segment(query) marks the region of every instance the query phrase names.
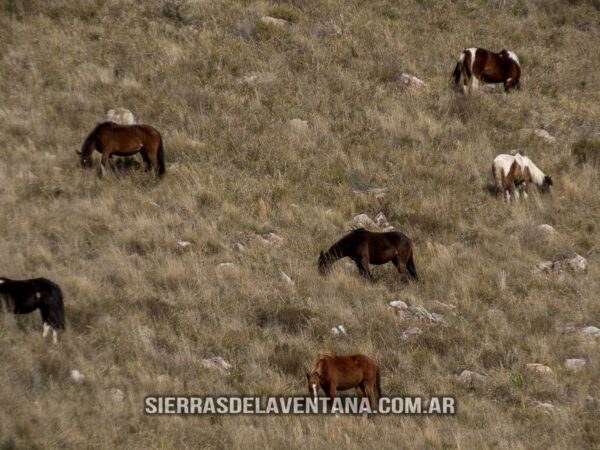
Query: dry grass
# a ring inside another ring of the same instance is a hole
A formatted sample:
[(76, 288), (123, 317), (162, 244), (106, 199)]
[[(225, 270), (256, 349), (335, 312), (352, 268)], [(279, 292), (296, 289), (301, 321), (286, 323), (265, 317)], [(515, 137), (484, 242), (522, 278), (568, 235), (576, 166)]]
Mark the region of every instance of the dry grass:
[[(68, 330), (58, 347), (42, 341), (40, 318), (0, 315), (0, 448), (277, 448), (359, 447), (405, 448), (566, 448), (600, 446), (598, 344), (559, 329), (600, 324), (598, 245), (600, 241), (597, 165), (578, 162), (571, 152), (578, 141), (598, 139), (600, 112), (598, 1), (523, 0), (435, 2), (431, 0), (359, 2), (336, 1), (247, 2), (95, 0), (6, 0), (0, 3), (0, 235), (0, 274), (17, 279), (43, 275), (59, 283), (65, 292)], [(381, 417), (372, 422), (357, 418), (224, 417), (202, 418), (151, 417), (142, 415), (142, 397), (154, 393), (294, 394), (306, 391), (300, 367), (319, 350), (369, 353), (383, 364), (383, 391), (389, 394), (450, 394), (458, 397), (459, 413), (453, 418)], [(138, 171), (101, 179), (79, 168), (74, 150), (108, 109), (122, 105), (164, 133), (168, 174), (161, 183)], [(341, 263), (332, 277), (320, 278), (315, 267), (317, 252), (339, 238), (354, 214), (380, 212), (415, 241), (419, 283), (400, 284), (391, 266), (376, 269), (377, 283), (362, 281)], [(463, 97), (449, 91), (449, 76), (461, 48), (474, 45), (516, 50), (524, 67), (523, 89), (507, 98), (498, 91)], [(515, 148), (527, 154), (555, 179), (555, 195), (512, 207), (497, 202), (488, 192), (492, 157)], [(418, 324), (425, 332), (412, 342), (399, 339), (409, 324), (397, 321), (385, 308), (395, 298), (436, 310), (436, 300), (457, 306), (460, 316), (447, 315), (444, 327)], [(558, 278), (529, 274), (532, 265), (568, 248), (589, 258), (588, 274)], [(251, 233), (273, 231), (285, 238), (279, 249), (246, 242)], [(401, 72), (410, 72), (430, 83), (425, 91), (411, 92), (394, 81)], [(201, 365), (201, 358), (220, 355), (235, 366), (226, 377)], [(481, 386), (462, 386), (453, 377), (465, 368), (488, 375)], [(559, 138), (552, 146), (520, 129), (543, 127)], [(548, 416), (529, 407), (528, 398), (554, 402), (556, 411)], [(563, 369), (564, 358), (587, 357), (585, 370), (575, 373)], [(265, 13), (292, 21), (284, 31), (258, 21)], [(534, 227), (544, 222), (553, 225), (561, 235), (547, 243)], [(554, 375), (534, 375), (524, 368), (529, 361), (551, 365)], [(309, 121), (309, 131), (299, 137), (287, 127), (293, 117)], [(383, 200), (359, 192), (369, 187), (390, 188)], [(328, 329), (343, 323), (349, 336), (333, 339)], [(77, 368), (87, 377), (82, 384), (71, 383), (69, 371)], [(126, 399), (117, 403), (110, 394), (112, 387), (123, 390)], [(279, 278), (282, 270), (297, 283), (292, 289)], [(218, 270), (221, 262), (236, 262), (238, 270)], [(238, 240), (248, 244), (243, 254), (232, 250)], [(240, 81), (252, 73), (263, 74), (251, 82)], [(194, 243), (183, 250), (177, 240)]]

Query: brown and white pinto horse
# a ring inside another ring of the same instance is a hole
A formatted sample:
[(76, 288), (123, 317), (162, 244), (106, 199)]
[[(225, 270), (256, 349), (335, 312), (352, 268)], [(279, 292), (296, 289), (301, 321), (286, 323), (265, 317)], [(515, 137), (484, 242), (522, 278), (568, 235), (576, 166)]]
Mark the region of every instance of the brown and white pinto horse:
[(346, 356), (337, 356), (329, 352), (320, 352), (313, 364), (311, 370), (304, 369), (308, 384), (308, 389), (310, 394), (317, 397), (321, 388), (329, 398), (335, 397), (336, 392), (355, 388), (359, 397), (367, 397), (374, 411), (378, 401), (381, 396), (380, 375), (379, 367), (375, 360), (363, 354), (357, 354)]
[(527, 187), (529, 183), (533, 183), (539, 188), (542, 193), (549, 192), (553, 184), (552, 178), (546, 175), (527, 157), (517, 153), (516, 155), (500, 154), (494, 160), (492, 166), (492, 170), (496, 186), (496, 191), (498, 196), (505, 195), (508, 202), (512, 193), (515, 199), (519, 199), (519, 190), (523, 192), (524, 198), (527, 198)]
[(112, 168), (112, 155), (123, 156), (129, 156), (140, 152), (146, 165), (146, 171), (153, 167), (158, 177), (162, 176), (165, 171), (163, 141), (159, 132), (154, 128), (148, 125), (122, 125), (108, 121), (97, 125), (84, 141), (81, 150), (76, 152), (80, 155), (80, 160), (82, 167), (92, 168), (91, 152), (95, 149), (102, 154), (101, 167), (105, 168), (108, 164)]
[(495, 53), (485, 49), (479, 48), (464, 49), (456, 65), (452, 76), (457, 89), (460, 88), (460, 79), (462, 74), (463, 82), (462, 90), (465, 91), (469, 85), (472, 90), (478, 89), (479, 82), (490, 83), (503, 83), (506, 92), (513, 87), (520, 89), (520, 82), (521, 68), (519, 60), (517, 56), (514, 52), (504, 49), (499, 53)]

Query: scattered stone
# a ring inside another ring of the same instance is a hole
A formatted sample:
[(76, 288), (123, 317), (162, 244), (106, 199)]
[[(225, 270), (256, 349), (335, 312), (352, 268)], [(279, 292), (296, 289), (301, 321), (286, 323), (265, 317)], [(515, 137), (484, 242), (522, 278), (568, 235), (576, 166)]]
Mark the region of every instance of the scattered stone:
[(554, 235), (558, 234), (558, 233), (555, 228), (548, 224), (542, 224), (537, 227), (540, 231), (549, 235)]
[(398, 78), (398, 82), (399, 82), (412, 89), (420, 89), (426, 87), (427, 83), (420, 79), (410, 74), (402, 73)]
[(230, 271), (237, 268), (237, 267), (234, 263), (228, 262), (224, 262), (226, 263), (221, 263), (217, 265), (217, 269), (223, 271)]
[(295, 283), (284, 271), (280, 272), (281, 277), (286, 284), (290, 287), (295, 287)]
[(417, 337), (418, 335), (422, 334), (422, 330), (420, 328), (416, 327), (410, 327), (404, 331), (400, 337), (401, 340), (405, 341), (410, 340)]
[(582, 329), (582, 334), (593, 337), (599, 337), (600, 335), (600, 328), (593, 326), (588, 326)]
[(110, 393), (114, 400), (119, 402), (124, 400), (125, 396), (124, 392), (121, 389), (117, 388), (111, 388), (110, 391)]
[(427, 321), (435, 323), (443, 323), (443, 316), (439, 314), (429, 312), (422, 306), (409, 306), (404, 302), (399, 300), (390, 302), (388, 308), (401, 320), (414, 320)]
[(548, 131), (541, 129), (535, 129), (534, 132), (535, 135), (541, 138), (548, 143), (552, 143), (556, 142), (556, 137), (552, 136)]
[(82, 383), (85, 377), (79, 370), (75, 369), (74, 369), (70, 371), (70, 376), (73, 381), (77, 383)]
[(339, 325), (334, 327), (330, 330), (332, 335), (336, 336), (347, 335), (347, 333), (343, 325)]
[(229, 371), (233, 366), (223, 358), (219, 356), (219, 357), (206, 358), (201, 361), (204, 366), (211, 369), (215, 369), (223, 371)]
[(250, 238), (251, 241), (258, 242), (264, 245), (275, 245), (279, 244), (283, 241), (282, 237), (274, 233), (268, 233), (263, 235), (255, 234), (251, 235)]
[(297, 118), (296, 118), (289, 120), (288, 124), (291, 130), (297, 134), (304, 134), (308, 133), (309, 129), (309, 126), (308, 121)]
[(390, 225), (386, 217), (383, 212), (379, 212), (375, 217), (374, 221), (377, 226), (381, 228), (386, 228), (390, 226)]
[(367, 228), (369, 227), (373, 228), (377, 226), (373, 220), (366, 214), (359, 214), (354, 217), (352, 223), (354, 226)]
[(542, 364), (536, 363), (528, 363), (526, 366), (528, 370), (539, 373), (553, 373), (552, 369), (548, 366)]
[(184, 248), (190, 246), (192, 243), (188, 241), (177, 241), (178, 245)]
[(563, 328), (562, 327), (561, 333), (565, 335), (571, 334), (575, 332), (576, 330), (576, 328), (575, 327), (571, 325), (568, 325)]
[(115, 108), (109, 110), (106, 115), (108, 120), (120, 124), (127, 125), (131, 125), (136, 124), (135, 118), (132, 112), (126, 109), (122, 108)]
[(242, 252), (245, 251), (245, 247), (242, 243), (238, 242), (237, 242), (233, 245), (233, 249), (238, 252)]
[(533, 408), (536, 410), (548, 415), (552, 413), (554, 411), (555, 407), (552, 403), (548, 402), (542, 402), (534, 399), (533, 404)]
[(464, 384), (479, 384), (485, 381), (486, 377), (476, 372), (467, 370), (463, 370), (460, 375), (456, 375), (456, 379), (460, 382)]
[(567, 252), (559, 257), (556, 261), (543, 261), (539, 263), (532, 269), (532, 273), (551, 272), (557, 275), (566, 271), (575, 272), (586, 271), (588, 267), (587, 259), (573, 252)]
[(586, 364), (586, 360), (581, 358), (573, 358), (565, 360), (565, 367), (569, 369), (574, 371), (578, 371), (582, 369)]
[(270, 16), (264, 16), (259, 20), (264, 23), (266, 24), (273, 25), (280, 28), (285, 29), (289, 27), (290, 26), (290, 22), (286, 20), (272, 17)]

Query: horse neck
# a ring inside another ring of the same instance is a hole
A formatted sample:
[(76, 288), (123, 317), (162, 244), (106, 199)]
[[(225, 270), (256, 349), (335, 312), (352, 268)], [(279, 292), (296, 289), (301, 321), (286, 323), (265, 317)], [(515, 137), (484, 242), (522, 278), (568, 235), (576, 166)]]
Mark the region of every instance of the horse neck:
[(343, 251), (340, 245), (340, 242), (338, 242), (333, 245), (327, 251), (324, 255), (328, 263), (332, 263), (343, 257)]
[(97, 133), (100, 126), (99, 124), (88, 136), (87, 136), (82, 145), (81, 150), (81, 157), (88, 157), (90, 154), (92, 150), (92, 143), (95, 138)]
[(544, 181), (545, 175), (529, 158), (524, 158), (526, 164), (529, 169), (529, 170), (531, 177), (531, 181), (538, 186), (542, 186)]

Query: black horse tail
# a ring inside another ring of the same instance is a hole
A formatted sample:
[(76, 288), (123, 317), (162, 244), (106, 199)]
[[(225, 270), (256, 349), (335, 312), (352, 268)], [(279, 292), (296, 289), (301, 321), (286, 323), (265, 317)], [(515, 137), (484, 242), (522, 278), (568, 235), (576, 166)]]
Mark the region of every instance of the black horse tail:
[(62, 291), (59, 286), (47, 280), (43, 280), (44, 285), (40, 293), (42, 295), (40, 309), (43, 321), (51, 326), (54, 330), (64, 330), (65, 328), (64, 308)]
[(418, 279), (417, 273), (416, 270), (414, 263), (412, 249), (407, 264), (407, 269), (410, 275), (416, 280)]
[(159, 144), (157, 153), (158, 169), (158, 175), (159, 177), (163, 175), (164, 174), (166, 170), (164, 158), (164, 153), (163, 140), (161, 135), (159, 139)]
[(453, 83), (456, 89), (460, 88), (459, 87), (461, 75), (463, 62), (464, 62), (465, 52), (465, 50), (463, 50), (460, 57), (457, 62), (454, 70), (452, 74)]

